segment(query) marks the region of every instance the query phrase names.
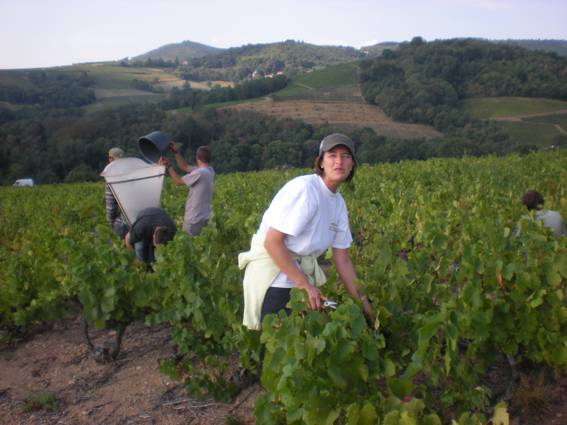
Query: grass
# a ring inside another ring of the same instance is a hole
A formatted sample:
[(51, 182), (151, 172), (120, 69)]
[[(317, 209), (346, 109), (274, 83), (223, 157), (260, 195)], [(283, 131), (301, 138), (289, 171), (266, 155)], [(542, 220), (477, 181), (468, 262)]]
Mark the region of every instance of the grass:
[(357, 62), (349, 62), (351, 63), (340, 64), (299, 76), (294, 81), (308, 86), (314, 88), (324, 88), (348, 85), (357, 85), (357, 74), (358, 66)]
[(293, 99), (328, 100), (355, 100), (359, 98), (359, 92), (357, 80), (357, 74), (358, 66), (356, 61), (329, 67), (303, 75), (294, 78), (288, 86), (282, 90), (273, 94), (274, 99), (279, 100)]
[(35, 411), (44, 410), (53, 412), (59, 410), (59, 401), (55, 395), (56, 394), (46, 391), (42, 391), (29, 395), (25, 401), (24, 406), (24, 411), (29, 413)]
[(554, 112), (561, 110), (567, 110), (567, 102), (553, 99), (512, 97), (488, 97), (486, 98), (476, 98), (468, 99), (463, 102), (463, 108), (477, 118), (494, 118)]
[(561, 114), (556, 114), (540, 116), (528, 118), (525, 118), (524, 121), (531, 122), (543, 123), (561, 126), (567, 132), (567, 113), (559, 113)]
[(98, 100), (94, 103), (88, 105), (83, 108), (88, 113), (93, 113), (105, 109), (119, 107), (127, 105), (140, 104), (146, 102), (153, 103), (158, 102), (166, 98), (166, 94), (149, 94), (145, 96), (134, 96), (112, 97), (108, 97)]
[(551, 124), (524, 121), (514, 122), (505, 121), (499, 123), (509, 135), (512, 141), (518, 145), (534, 145), (540, 147), (549, 146), (555, 143), (555, 138), (562, 134), (562, 133)]
[(69, 68), (69, 70), (80, 72), (85, 71), (95, 82), (94, 88), (113, 89), (122, 89), (131, 88), (130, 84), (132, 80), (137, 79), (151, 82), (155, 80), (162, 82), (181, 81), (176, 75), (160, 69), (148, 68), (144, 68), (124, 67), (116, 64), (108, 63), (95, 64), (75, 65)]

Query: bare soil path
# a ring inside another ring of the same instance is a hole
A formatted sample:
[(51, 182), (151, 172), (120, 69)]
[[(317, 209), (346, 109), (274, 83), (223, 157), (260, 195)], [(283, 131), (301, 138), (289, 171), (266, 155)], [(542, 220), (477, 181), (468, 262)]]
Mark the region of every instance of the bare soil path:
[[(159, 371), (159, 361), (173, 354), (168, 329), (164, 327), (149, 328), (141, 324), (134, 324), (126, 330), (118, 360), (111, 364), (99, 364), (90, 355), (84, 342), (79, 315), (72, 318), (55, 323), (51, 329), (38, 334), (14, 347), (0, 349), (0, 424), (7, 425), (18, 424), (164, 424), (168, 425), (187, 424), (204, 424), (209, 425), (226, 424), (229, 417), (237, 417), (244, 424), (254, 423), (254, 400), (261, 390), (259, 386), (250, 387), (241, 392), (232, 403), (222, 403), (211, 400), (197, 400), (187, 395), (181, 384), (172, 380)], [(58, 399), (59, 408), (53, 412), (42, 410), (26, 412), (25, 406), (27, 398), (39, 392), (48, 392)], [(101, 346), (106, 341), (113, 341), (113, 337), (106, 331), (92, 332), (95, 345)]]

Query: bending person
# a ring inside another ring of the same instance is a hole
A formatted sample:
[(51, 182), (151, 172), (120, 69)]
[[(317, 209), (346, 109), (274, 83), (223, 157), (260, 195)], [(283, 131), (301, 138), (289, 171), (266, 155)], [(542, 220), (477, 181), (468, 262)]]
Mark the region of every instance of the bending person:
[(261, 320), (266, 314), (275, 313), (285, 308), (290, 298), (291, 287), (300, 288), (307, 292), (311, 309), (320, 309), (323, 297), (318, 287), (327, 280), (316, 259), (332, 246), (334, 262), (341, 280), (352, 297), (361, 301), (364, 313), (369, 322), (374, 322), (374, 314), (367, 298), (359, 292), (356, 282), (356, 274), (348, 252), (353, 239), (349, 228), (347, 208), (343, 198), (337, 190), (341, 184), (352, 179), (356, 168), (354, 142), (345, 135), (336, 133), (324, 138), (320, 144), (319, 153), (315, 160), (315, 174), (297, 177), (285, 184), (275, 196), (263, 217), (260, 227), (252, 239), (250, 251), (239, 254), (239, 268), (246, 268), (244, 278), (244, 315), (243, 324), (250, 329), (260, 329)]
[(167, 166), (168, 172), (174, 183), (178, 186), (185, 185), (189, 187), (189, 192), (185, 207), (185, 211), (183, 225), (183, 230), (192, 236), (197, 236), (208, 223), (212, 211), (211, 205), (215, 172), (210, 165), (211, 159), (211, 152), (209, 146), (200, 146), (196, 152), (196, 166), (189, 165), (183, 158), (177, 149), (174, 143), (170, 143), (170, 149), (175, 155), (176, 162), (179, 168), (186, 173), (183, 177), (179, 176), (171, 164), (169, 160), (163, 157), (160, 160), (160, 164)]
[(148, 265), (152, 264), (154, 260), (154, 254), (156, 246), (160, 244), (164, 244), (173, 239), (176, 232), (176, 227), (174, 223), (168, 215), (162, 208), (151, 207), (141, 210), (138, 214), (130, 230), (124, 238), (126, 245), (135, 250), (136, 256), (140, 261)]

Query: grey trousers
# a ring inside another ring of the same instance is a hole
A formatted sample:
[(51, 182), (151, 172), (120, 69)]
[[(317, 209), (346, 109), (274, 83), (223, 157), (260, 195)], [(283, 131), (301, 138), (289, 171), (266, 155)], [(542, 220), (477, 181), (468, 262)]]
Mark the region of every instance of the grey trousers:
[(183, 226), (183, 230), (191, 236), (195, 236), (199, 235), (202, 229), (207, 225), (209, 220), (208, 219), (195, 223), (184, 223)]

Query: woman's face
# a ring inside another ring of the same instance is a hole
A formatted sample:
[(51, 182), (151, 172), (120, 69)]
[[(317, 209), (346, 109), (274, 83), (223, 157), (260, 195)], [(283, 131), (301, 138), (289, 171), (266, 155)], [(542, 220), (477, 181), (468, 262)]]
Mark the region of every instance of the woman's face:
[(347, 179), (350, 174), (354, 164), (353, 158), (349, 150), (345, 146), (339, 145), (327, 152), (325, 152), (321, 164), (323, 171), (323, 179), (329, 188), (334, 191), (339, 185)]

